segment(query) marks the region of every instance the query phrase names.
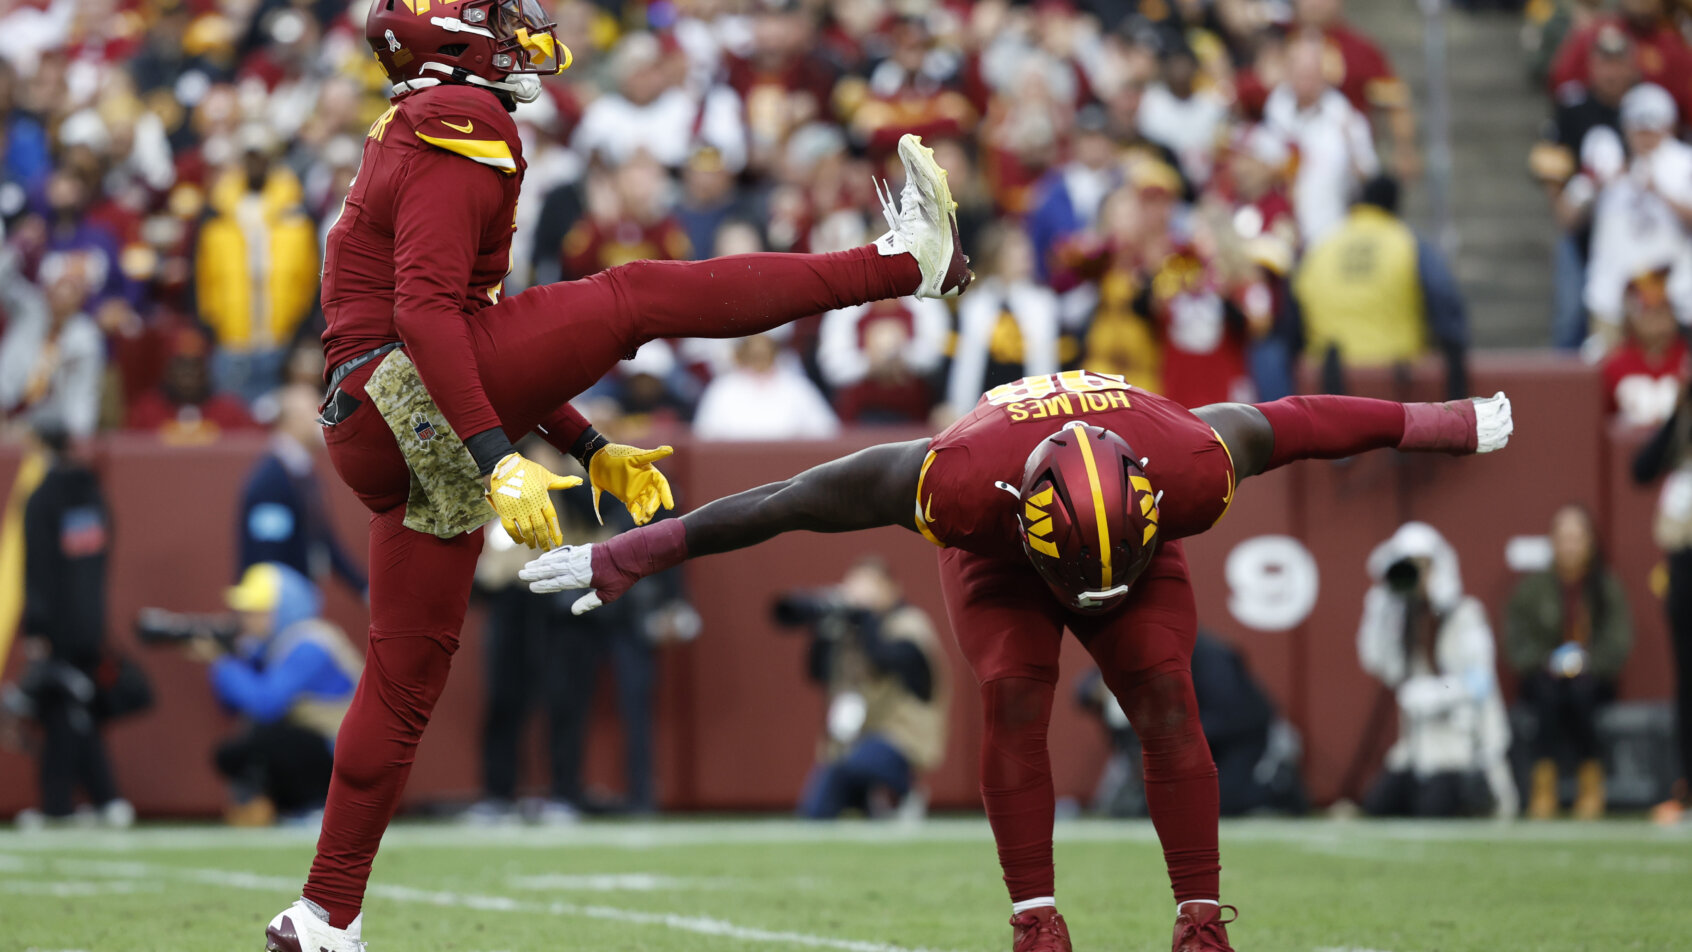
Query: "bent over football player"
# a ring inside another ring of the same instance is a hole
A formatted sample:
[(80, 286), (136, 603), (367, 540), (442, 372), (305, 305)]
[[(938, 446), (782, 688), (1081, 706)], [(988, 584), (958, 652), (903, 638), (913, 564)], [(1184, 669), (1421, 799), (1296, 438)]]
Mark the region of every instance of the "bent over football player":
[(829, 255), (746, 255), (699, 262), (635, 262), (580, 281), (540, 287), (502, 300), (524, 158), (510, 110), (539, 96), (539, 75), (561, 72), (569, 58), (536, 0), (373, 0), (366, 36), (393, 85), (393, 104), (370, 129), (357, 176), (328, 238), (322, 292), (329, 391), (321, 412), (330, 456), (339, 474), (370, 510), (370, 626), (366, 668), (339, 735), (318, 852), (300, 900), (270, 921), (266, 946), (275, 952), (354, 952), (362, 948), (360, 909), (373, 858), (406, 781), (417, 744), (449, 674), (486, 522), (497, 516), (514, 538), (542, 549), (561, 542), (548, 492), (580, 481), (555, 475), (513, 451), (513, 441), (534, 430), (581, 462), (595, 491), (619, 498), (641, 524), (672, 502), (666, 480), (653, 466), (670, 448), (645, 451), (608, 442), (566, 403), (644, 342), (661, 337), (728, 337), (759, 333), (807, 315), (890, 297), (956, 295), (970, 280), (943, 171), (914, 136), (899, 143), (907, 179), (898, 205), (882, 196), (891, 230), (872, 245)]
[(1218, 404), (1191, 410), (1110, 376), (1073, 371), (1024, 379), (987, 392), (973, 410), (935, 438), (880, 445), (592, 546), (559, 548), (534, 560), (520, 573), (536, 592), (591, 588), (574, 606), (578, 614), (620, 596), (637, 579), (694, 557), (741, 548), (789, 531), (841, 532), (898, 524), (939, 545), (940, 578), (952, 629), (978, 680), (984, 712), (980, 788), (1012, 902), (1015, 952), (1068, 952), (1067, 926), (1056, 910), (1052, 850), (1054, 795), (1046, 742), (1063, 630), (1067, 627), (1091, 653), (1142, 742), (1149, 811), (1162, 844), (1177, 906), (1173, 946), (1179, 952), (1230, 950), (1219, 898), (1217, 774), (1201, 726), (1189, 667), (1198, 620), (1180, 539), (1203, 532), (1225, 515), (1240, 480), (1298, 460), (1340, 458), (1377, 448), (1460, 454), (1497, 450), (1513, 429), (1507, 398), (1411, 404), (1337, 396), (1298, 396), (1260, 405)]

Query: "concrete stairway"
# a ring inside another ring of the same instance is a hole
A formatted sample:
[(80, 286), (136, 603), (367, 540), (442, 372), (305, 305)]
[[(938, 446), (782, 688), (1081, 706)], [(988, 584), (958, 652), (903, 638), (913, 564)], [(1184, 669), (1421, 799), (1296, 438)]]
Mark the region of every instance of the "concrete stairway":
[[(1474, 14), (1447, 9), (1447, 72), (1450, 91), (1452, 170), (1449, 200), (1457, 238), (1452, 261), (1468, 302), (1474, 342), (1481, 347), (1541, 346), (1548, 343), (1551, 293), (1551, 250), (1556, 231), (1543, 191), (1526, 173), (1526, 155), (1551, 109), (1546, 95), (1527, 80), (1519, 45), (1520, 15), (1491, 12)], [(1416, 0), (1350, 0), (1347, 17), (1381, 44), (1414, 93), (1419, 118), (1425, 123), (1427, 94), (1422, 15)], [(1407, 216), (1431, 239), (1426, 183), (1407, 189)]]

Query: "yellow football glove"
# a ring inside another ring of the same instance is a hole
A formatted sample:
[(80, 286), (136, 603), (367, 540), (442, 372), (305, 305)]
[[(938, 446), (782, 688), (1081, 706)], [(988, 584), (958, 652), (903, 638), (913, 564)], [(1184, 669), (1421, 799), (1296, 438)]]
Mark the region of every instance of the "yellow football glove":
[(662, 508), (675, 508), (670, 486), (664, 475), (651, 464), (672, 454), (672, 447), (665, 445), (648, 451), (622, 444), (610, 443), (600, 448), (589, 460), (589, 473), (596, 516), (604, 523), (599, 511), (601, 492), (608, 492), (623, 502), (637, 525), (645, 525)]
[(544, 467), (514, 452), (502, 457), (490, 475), (488, 500), (500, 517), (504, 529), (512, 539), (536, 549), (554, 548), (562, 544), (562, 537), (549, 491), (566, 489), (582, 484), (580, 477), (555, 475)]

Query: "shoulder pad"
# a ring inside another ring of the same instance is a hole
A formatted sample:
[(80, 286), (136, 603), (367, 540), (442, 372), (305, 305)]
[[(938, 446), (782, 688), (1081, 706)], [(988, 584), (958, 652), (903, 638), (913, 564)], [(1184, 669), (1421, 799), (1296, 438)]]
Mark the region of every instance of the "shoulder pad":
[(422, 90), (402, 101), (401, 112), (409, 121), (414, 134), (422, 143), (448, 151), (509, 174), (515, 174), (521, 168), (521, 144), (514, 121), (497, 98), (489, 92), (462, 85), (443, 85)]

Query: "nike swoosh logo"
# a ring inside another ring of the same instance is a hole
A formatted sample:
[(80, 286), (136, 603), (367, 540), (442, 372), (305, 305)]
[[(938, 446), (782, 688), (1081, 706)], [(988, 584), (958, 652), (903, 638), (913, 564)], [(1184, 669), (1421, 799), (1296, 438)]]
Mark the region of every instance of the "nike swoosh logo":
[(442, 124), (450, 128), (465, 134), (470, 134), (473, 130), (474, 126), (473, 121), (468, 121), (462, 126), (453, 123), (443, 119)]
[(932, 524), (932, 504), (933, 498), (931, 494), (927, 502), (923, 516), (925, 524), (926, 523)]

